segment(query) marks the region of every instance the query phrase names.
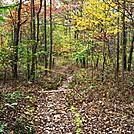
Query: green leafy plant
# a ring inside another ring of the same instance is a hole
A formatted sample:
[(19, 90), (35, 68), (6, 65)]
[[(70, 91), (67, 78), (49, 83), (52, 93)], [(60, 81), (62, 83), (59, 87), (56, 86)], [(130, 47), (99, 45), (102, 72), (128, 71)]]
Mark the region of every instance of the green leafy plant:
[(27, 105), (25, 108), (25, 114), (28, 115), (32, 115), (35, 109), (34, 107), (31, 107), (31, 105)]
[(13, 103), (17, 102), (17, 99), (21, 99), (25, 97), (23, 96), (22, 92), (18, 91), (16, 91), (12, 93), (5, 94), (5, 101), (6, 99), (9, 103)]
[(21, 134), (19, 133), (24, 134), (34, 134), (34, 129), (32, 125), (32, 124), (27, 123), (25, 120), (20, 120), (22, 119), (18, 118), (17, 119), (14, 132), (16, 134)]
[(0, 124), (0, 133), (3, 133), (4, 131), (4, 125), (2, 124)]
[[(4, 6), (0, 3), (0, 14), (2, 15), (0, 16), (0, 23), (2, 23), (2, 22), (6, 22), (6, 19), (3, 16), (2, 14), (5, 14), (5, 13), (7, 14), (8, 13), (7, 11), (8, 11), (7, 8), (2, 8)], [(1, 1), (0, 1), (1, 2)]]
[(76, 129), (75, 130), (77, 134), (81, 133), (82, 132), (82, 128), (83, 124), (81, 116), (78, 112), (77, 108), (76, 108), (73, 106), (70, 107), (71, 112), (73, 112), (75, 117), (74, 121), (75, 120)]
[(130, 82), (131, 85), (134, 86), (134, 77), (133, 77)]

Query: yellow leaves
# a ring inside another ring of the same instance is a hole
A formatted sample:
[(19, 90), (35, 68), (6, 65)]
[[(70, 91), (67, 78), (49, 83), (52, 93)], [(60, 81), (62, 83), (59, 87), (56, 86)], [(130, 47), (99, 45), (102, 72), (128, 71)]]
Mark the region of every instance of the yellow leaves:
[(98, 25), (100, 23), (98, 21), (92, 20), (91, 19), (91, 23), (94, 25)]
[(125, 18), (125, 22), (128, 22), (129, 20), (126, 16)]
[(77, 21), (78, 17), (78, 16), (73, 14), (72, 15), (73, 19), (76, 19)]
[(121, 32), (121, 28), (120, 30), (117, 25), (112, 27), (111, 27), (107, 29), (107, 34), (114, 34), (115, 35), (119, 32)]
[(115, 7), (113, 8), (117, 7), (117, 4), (116, 4), (112, 2), (111, 4), (110, 2), (111, 7)]
[[(98, 0), (84, 0), (83, 5), (82, 15), (81, 17), (76, 15), (72, 15), (75, 20), (74, 29), (75, 30), (88, 30), (90, 33), (89, 37), (90, 36), (91, 38), (95, 38), (95, 35), (99, 35), (101, 31), (96, 29), (100, 29), (106, 31), (107, 31), (108, 36), (112, 35), (116, 35), (118, 31), (119, 32), (121, 31), (116, 27), (117, 25), (117, 18), (121, 18), (121, 13), (120, 13), (116, 11), (117, 7), (117, 4), (111, 0), (107, 0), (106, 2)], [(127, 18), (126, 21), (128, 21)], [(106, 4), (107, 3), (109, 4)]]
[(117, 31), (119, 30), (116, 29), (108, 31), (108, 34), (117, 34), (119, 32)]
[(90, 22), (89, 19), (84, 18), (80, 17), (76, 20), (76, 23), (74, 29), (75, 30), (84, 30), (88, 27), (89, 27)]

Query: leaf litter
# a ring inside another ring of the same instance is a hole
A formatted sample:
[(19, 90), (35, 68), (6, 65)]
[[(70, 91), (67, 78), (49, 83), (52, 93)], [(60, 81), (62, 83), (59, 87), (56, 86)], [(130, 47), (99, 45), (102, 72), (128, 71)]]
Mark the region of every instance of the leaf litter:
[[(12, 98), (15, 96), (4, 96), (4, 94), (10, 94), (15, 93), (10, 84), (5, 85), (6, 90), (1, 92), (0, 100), (1, 98), (0, 126), (3, 130), (2, 134), (3, 133), (15, 134), (16, 133), (28, 133), (29, 131), (34, 134), (73, 134), (77, 133), (86, 134), (113, 134), (111, 133), (120, 134), (132, 134), (134, 130), (134, 112), (133, 108), (134, 106), (133, 99), (134, 91), (132, 86), (128, 86), (126, 89), (120, 90), (116, 84), (112, 84), (113, 81), (106, 83), (103, 85), (98, 82), (96, 85), (92, 85), (91, 82), (80, 80), (75, 77), (74, 73), (82, 71), (77, 68), (64, 67), (62, 71), (60, 70), (64, 76), (59, 85), (58, 86), (46, 91), (42, 90), (42, 84), (29, 84), (29, 86), (24, 85), (20, 85), (18, 89), (20, 91), (20, 95), (17, 92), (18, 98)], [(60, 75), (55, 77), (59, 80)], [(74, 106), (74, 111), (70, 110)], [(56, 83), (55, 81), (50, 83)], [(52, 78), (49, 79), (52, 80)]]

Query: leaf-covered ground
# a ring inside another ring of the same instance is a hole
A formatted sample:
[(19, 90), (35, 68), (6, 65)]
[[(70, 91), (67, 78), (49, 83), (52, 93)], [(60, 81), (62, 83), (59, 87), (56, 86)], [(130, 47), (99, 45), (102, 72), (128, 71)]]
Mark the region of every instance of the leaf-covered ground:
[[(134, 103), (133, 99), (134, 93), (134, 88), (132, 84), (126, 81), (124, 90), (120, 80), (118, 84), (113, 78), (112, 80), (109, 76), (107, 80), (102, 83), (99, 76), (96, 80), (98, 74), (94, 70), (94, 75), (89, 70), (88, 73), (83, 69), (76, 68), (76, 67), (67, 66), (60, 68), (55, 68), (55, 71), (51, 75), (46, 78), (40, 78), (40, 81), (37, 83), (33, 83), (19, 82), (15, 89), (11, 83), (11, 82), (3, 86), (1, 82), (0, 103), (0, 129), (1, 133), (8, 134), (29, 134), (27, 133), (36, 134), (73, 134), (77, 133), (86, 134), (132, 134), (134, 131), (134, 110), (133, 112)], [(129, 76), (134, 76), (131, 74), (125, 74)], [(128, 80), (132, 79), (128, 76)]]

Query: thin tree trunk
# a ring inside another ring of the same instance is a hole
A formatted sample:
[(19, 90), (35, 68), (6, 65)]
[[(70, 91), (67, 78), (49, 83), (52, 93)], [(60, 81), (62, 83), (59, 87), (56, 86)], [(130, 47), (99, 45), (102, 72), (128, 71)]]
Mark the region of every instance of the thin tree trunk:
[(51, 71), (52, 67), (52, 62), (53, 64), (52, 57), (52, 52), (53, 38), (53, 34), (52, 21), (52, 0), (50, 0), (50, 53), (49, 58), (50, 56), (49, 68)]
[(30, 79), (30, 57), (29, 44), (27, 44), (27, 76), (28, 82)]
[(20, 0), (19, 6), (18, 10), (17, 23), (18, 24), (14, 25), (14, 39), (13, 43), (14, 47), (14, 52), (13, 67), (13, 78), (16, 79), (17, 79), (18, 75), (18, 63), (17, 65), (18, 59), (18, 50), (19, 36), (20, 28), (21, 24), (20, 26), (21, 18), (21, 12), (22, 4), (22, 0)]
[(106, 58), (105, 47), (105, 42), (104, 40), (103, 53), (103, 62), (102, 75), (102, 83), (104, 81), (104, 77), (105, 69)]
[(127, 57), (126, 54), (126, 46), (127, 40), (126, 35), (127, 37), (126, 33), (126, 29), (125, 16), (126, 0), (124, 0), (123, 7), (124, 12), (123, 10), (122, 22), (123, 24), (122, 31), (123, 35), (122, 39), (123, 37), (123, 67), (125, 71), (127, 66), (126, 57)]
[(131, 71), (132, 59), (133, 52), (134, 44), (134, 32), (133, 34), (132, 41), (130, 50), (129, 54), (128, 63), (128, 71)]
[(46, 17), (46, 0), (44, 0), (44, 46), (45, 56), (44, 54), (45, 58), (44, 56), (45, 68), (45, 74), (47, 75), (48, 59), (47, 56), (48, 58), (47, 53), (47, 32), (46, 28), (47, 30), (46, 24), (46, 20), (47, 22)]
[[(35, 52), (36, 54), (38, 43), (39, 45), (39, 34), (40, 26), (39, 22), (40, 20), (39, 16), (42, 8), (42, 0), (40, 0), (40, 5), (39, 9), (37, 13), (37, 26), (36, 39), (36, 46), (35, 50), (36, 48)], [(36, 59), (35, 57), (36, 62), (35, 60), (36, 67), (35, 71), (36, 71), (38, 62), (37, 57), (35, 55)]]
[(78, 39), (78, 30), (76, 30), (74, 34), (74, 37), (77, 41)]
[(126, 0), (124, 0), (123, 5), (123, 10), (122, 23), (123, 23), (122, 30), (122, 35), (123, 33), (122, 38), (123, 38), (122, 47), (123, 45), (122, 54), (122, 89), (124, 89), (125, 75), (124, 71), (126, 70), (126, 45), (127, 41), (126, 36), (126, 29), (125, 16), (125, 12), (126, 4)]
[(94, 56), (94, 48), (92, 46), (91, 50), (92, 50), (91, 54), (92, 52), (91, 56), (92, 55), (91, 63), (92, 71), (92, 83), (94, 83), (94, 68), (93, 64)]
[(39, 15), (41, 11), (42, 7), (42, 0), (40, 0), (40, 5), (37, 15), (37, 45), (39, 41)]
[[(119, 30), (117, 33), (117, 46), (116, 51), (117, 55), (116, 64), (116, 72), (117, 80), (118, 82), (118, 80), (119, 75), (118, 77), (119, 70), (119, 54), (120, 50), (119, 46), (120, 44), (119, 39), (120, 35), (119, 34)], [(118, 16), (117, 22), (118, 26), (118, 31), (119, 29), (119, 18)], [(118, 5), (118, 9), (119, 11), (119, 7)]]
[(35, 72), (36, 58), (35, 54), (36, 52), (37, 45), (36, 38), (35, 33), (36, 35), (35, 22), (35, 13), (34, 4), (34, 0), (31, 0), (31, 20), (32, 26), (31, 24), (32, 28), (31, 26), (32, 30), (30, 31), (32, 31), (31, 35), (32, 39), (32, 58), (31, 73), (31, 79), (30, 77), (31, 81), (33, 81), (35, 80)]

